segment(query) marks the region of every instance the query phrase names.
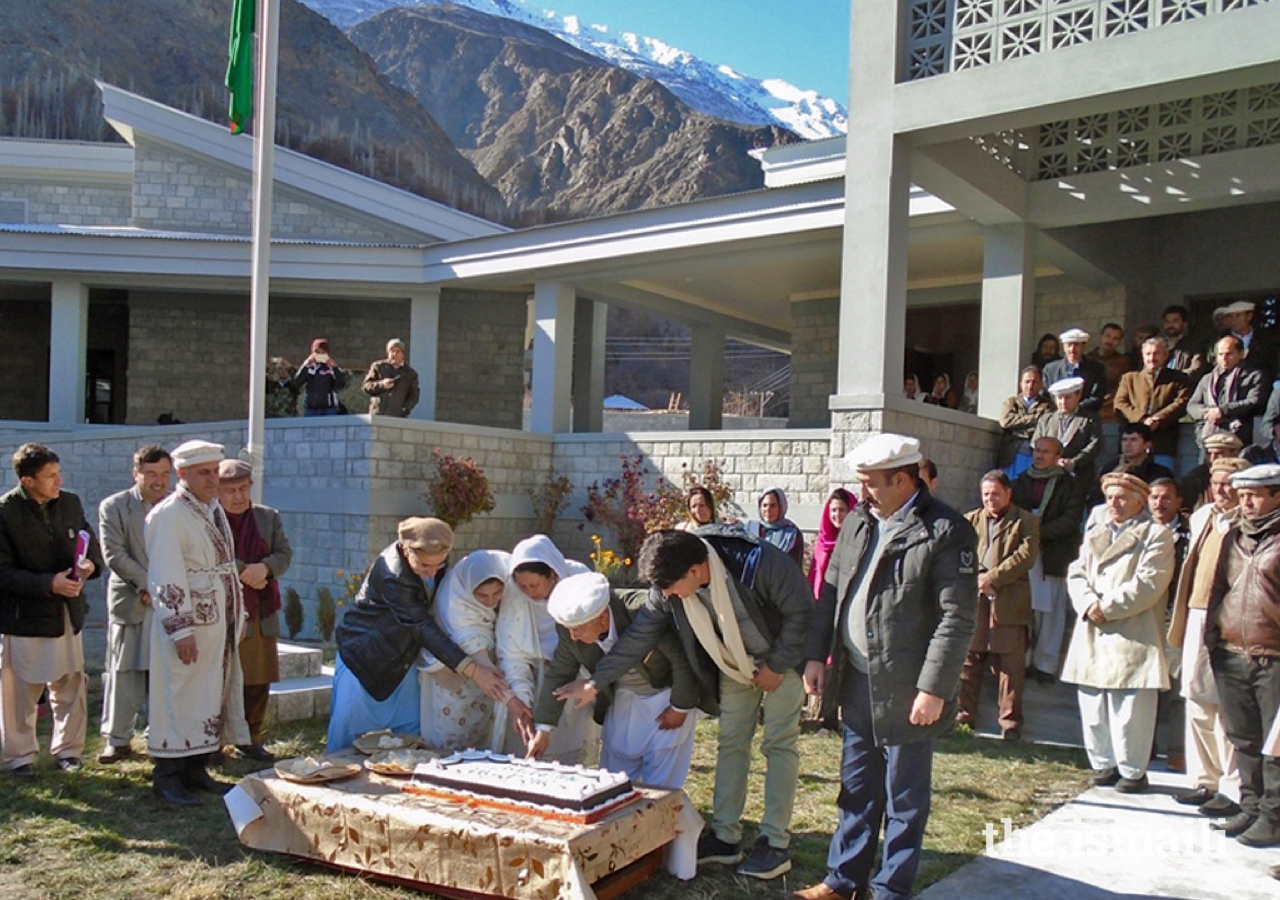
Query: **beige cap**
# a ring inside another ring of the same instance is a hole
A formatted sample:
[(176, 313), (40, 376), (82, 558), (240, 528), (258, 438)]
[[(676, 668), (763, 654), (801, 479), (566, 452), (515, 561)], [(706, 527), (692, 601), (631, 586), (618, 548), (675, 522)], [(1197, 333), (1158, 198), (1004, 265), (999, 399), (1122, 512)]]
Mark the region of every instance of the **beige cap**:
[(1112, 486), (1119, 486), (1137, 493), (1145, 498), (1150, 494), (1150, 488), (1146, 481), (1128, 472), (1112, 472), (1103, 476), (1101, 480), (1101, 486), (1104, 490)]
[(251, 477), (253, 473), (251, 465), (246, 461), (236, 458), (228, 458), (221, 461), (219, 465), (219, 477), (221, 481), (236, 481)]
[(1217, 432), (1204, 438), (1203, 443), (1206, 450), (1224, 450), (1232, 452), (1239, 452), (1243, 447), (1243, 443), (1239, 437), (1227, 432)]
[(405, 547), (429, 555), (447, 554), (452, 548), (454, 543), (454, 534), (451, 527), (442, 520), (432, 517), (411, 517), (400, 522), (398, 526), (398, 539)]
[(224, 445), (198, 439), (185, 442), (177, 447), (170, 453), (175, 467), (181, 469), (212, 462), (217, 462), (224, 459)]

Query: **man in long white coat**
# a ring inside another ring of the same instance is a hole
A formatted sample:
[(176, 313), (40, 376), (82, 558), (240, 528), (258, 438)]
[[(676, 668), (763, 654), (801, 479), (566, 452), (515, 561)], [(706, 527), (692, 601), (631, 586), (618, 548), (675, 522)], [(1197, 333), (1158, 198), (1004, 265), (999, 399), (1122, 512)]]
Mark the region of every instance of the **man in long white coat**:
[(225, 744), (247, 745), (250, 741), (243, 708), (243, 681), (237, 649), (244, 629), (244, 608), (237, 569), (233, 538), (218, 499), (222, 445), (197, 440), (184, 443), (172, 453), (180, 481), (175, 491), (155, 507), (147, 518), (148, 586), (155, 607), (151, 631), (148, 752), (154, 758), (153, 791), (165, 802), (187, 806), (201, 802), (192, 789), (224, 794), (231, 786), (213, 779), (205, 768), (210, 757)]

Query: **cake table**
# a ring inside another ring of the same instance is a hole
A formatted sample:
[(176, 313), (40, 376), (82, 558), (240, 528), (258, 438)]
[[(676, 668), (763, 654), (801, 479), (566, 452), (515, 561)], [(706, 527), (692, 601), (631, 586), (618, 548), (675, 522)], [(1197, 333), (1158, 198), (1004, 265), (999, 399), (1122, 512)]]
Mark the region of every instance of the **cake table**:
[(245, 778), (224, 798), (241, 842), (252, 849), (286, 854), (326, 865), (451, 896), (494, 896), (527, 900), (591, 900), (615, 894), (643, 879), (646, 866), (652, 871), (665, 848), (666, 869), (683, 878), (692, 878), (701, 818), (683, 791), (639, 788), (640, 798), (590, 825), (474, 807), (402, 792), (403, 781), (366, 772), (346, 780), (320, 784), (287, 782), (268, 769)]

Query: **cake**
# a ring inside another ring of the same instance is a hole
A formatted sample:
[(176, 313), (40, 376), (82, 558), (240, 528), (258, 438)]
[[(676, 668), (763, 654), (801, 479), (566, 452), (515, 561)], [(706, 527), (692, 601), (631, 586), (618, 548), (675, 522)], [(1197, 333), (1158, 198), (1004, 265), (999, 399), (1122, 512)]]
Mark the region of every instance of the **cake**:
[(418, 765), (406, 790), (471, 804), (521, 808), (537, 814), (591, 821), (638, 796), (627, 775), (604, 770), (521, 758), (485, 751), (468, 750)]

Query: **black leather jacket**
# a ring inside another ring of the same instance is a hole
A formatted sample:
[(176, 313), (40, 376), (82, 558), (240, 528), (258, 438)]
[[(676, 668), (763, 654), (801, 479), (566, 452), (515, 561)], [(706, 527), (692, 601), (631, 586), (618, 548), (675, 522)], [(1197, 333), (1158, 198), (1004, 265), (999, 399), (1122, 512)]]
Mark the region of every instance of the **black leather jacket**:
[(412, 571), (396, 542), (381, 553), (364, 580), (351, 608), (345, 615), (336, 632), (339, 653), (344, 663), (356, 676), (365, 690), (377, 701), (385, 700), (396, 690), (424, 648), (454, 671), (467, 660), (467, 654), (453, 642), (432, 614), (435, 590), (444, 577), (443, 568), (436, 576), (430, 593), (421, 578)]

